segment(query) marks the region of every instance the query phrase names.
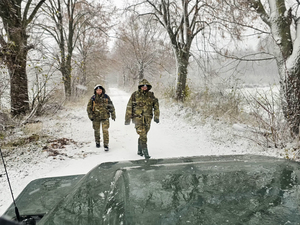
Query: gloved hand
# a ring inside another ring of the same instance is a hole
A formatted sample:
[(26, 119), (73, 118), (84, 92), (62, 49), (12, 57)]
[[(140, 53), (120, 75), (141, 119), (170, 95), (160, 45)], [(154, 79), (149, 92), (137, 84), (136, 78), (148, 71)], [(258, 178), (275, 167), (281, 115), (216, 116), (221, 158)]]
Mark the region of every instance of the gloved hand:
[(115, 121), (116, 117), (112, 117), (112, 120)]
[(125, 124), (126, 125), (130, 125), (130, 120), (127, 121), (126, 119)]
[(154, 121), (157, 123), (159, 123), (159, 118), (154, 118)]
[(93, 121), (95, 119), (92, 118), (89, 120)]

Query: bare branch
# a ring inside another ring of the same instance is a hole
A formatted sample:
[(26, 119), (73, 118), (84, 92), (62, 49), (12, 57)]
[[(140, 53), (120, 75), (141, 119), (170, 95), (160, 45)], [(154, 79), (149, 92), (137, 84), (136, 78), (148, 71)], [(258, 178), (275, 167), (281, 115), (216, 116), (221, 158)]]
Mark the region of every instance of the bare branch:
[(261, 0), (248, 0), (249, 3), (251, 8), (255, 9), (260, 15), (261, 19), (269, 26), (271, 26), (269, 19), (269, 16), (265, 10), (261, 2)]

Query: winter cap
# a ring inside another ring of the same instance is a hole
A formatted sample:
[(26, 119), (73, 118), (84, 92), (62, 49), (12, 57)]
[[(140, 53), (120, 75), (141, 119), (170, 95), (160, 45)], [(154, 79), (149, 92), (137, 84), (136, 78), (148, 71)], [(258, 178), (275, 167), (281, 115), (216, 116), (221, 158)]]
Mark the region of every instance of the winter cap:
[(101, 89), (103, 89), (103, 87), (99, 84), (97, 84), (94, 88), (94, 90)]
[(102, 89), (102, 93), (105, 94), (105, 89), (103, 88), (104, 87), (99, 84), (97, 84), (94, 88), (94, 93), (96, 96), (96, 90), (98, 89)]

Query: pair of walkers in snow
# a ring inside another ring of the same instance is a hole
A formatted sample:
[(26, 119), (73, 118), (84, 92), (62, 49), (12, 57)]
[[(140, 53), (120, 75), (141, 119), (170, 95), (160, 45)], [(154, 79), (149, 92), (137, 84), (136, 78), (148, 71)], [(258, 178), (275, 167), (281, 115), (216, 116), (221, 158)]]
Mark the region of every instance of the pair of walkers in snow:
[[(143, 156), (147, 159), (150, 158), (148, 151), (147, 142), (147, 134), (150, 129), (151, 122), (154, 113), (154, 121), (159, 124), (159, 115), (160, 113), (158, 100), (150, 90), (153, 86), (145, 79), (140, 81), (138, 87), (138, 91), (133, 92), (130, 98), (127, 105), (125, 117), (125, 125), (129, 125), (131, 120), (135, 125), (136, 132), (139, 136), (138, 141), (138, 150), (137, 155)], [(98, 149), (100, 146), (100, 124), (102, 124), (104, 150), (107, 151), (109, 150), (109, 118), (115, 121), (116, 117), (114, 105), (109, 96), (105, 93), (105, 89), (100, 85), (96, 85), (94, 89), (94, 94), (87, 105), (87, 109), (88, 115), (93, 124), (94, 133), (96, 145)]]

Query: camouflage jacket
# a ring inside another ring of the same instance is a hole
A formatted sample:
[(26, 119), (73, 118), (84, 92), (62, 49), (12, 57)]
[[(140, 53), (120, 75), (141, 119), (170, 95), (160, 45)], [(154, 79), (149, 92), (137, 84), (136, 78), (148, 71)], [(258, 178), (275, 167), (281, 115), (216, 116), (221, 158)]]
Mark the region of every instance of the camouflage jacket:
[[(139, 90), (134, 92), (131, 96), (127, 105), (125, 119), (125, 121), (130, 122), (131, 118), (132, 119), (134, 123), (134, 118), (145, 116), (143, 117), (153, 118), (153, 113), (155, 119), (159, 119), (160, 112), (159, 109), (159, 104), (158, 100), (154, 95), (154, 93), (149, 91), (152, 87), (149, 82), (145, 79), (143, 79), (139, 84), (138, 88)], [(141, 86), (144, 86), (142, 85), (147, 85), (149, 90), (145, 91), (141, 90)]]
[(115, 109), (113, 103), (110, 98), (107, 94), (103, 94), (99, 95), (95, 94), (97, 95), (93, 95), (89, 101), (87, 108), (88, 117), (91, 119), (98, 119), (102, 120), (110, 118), (110, 114), (113, 120), (116, 118)]

